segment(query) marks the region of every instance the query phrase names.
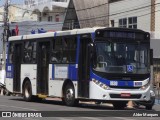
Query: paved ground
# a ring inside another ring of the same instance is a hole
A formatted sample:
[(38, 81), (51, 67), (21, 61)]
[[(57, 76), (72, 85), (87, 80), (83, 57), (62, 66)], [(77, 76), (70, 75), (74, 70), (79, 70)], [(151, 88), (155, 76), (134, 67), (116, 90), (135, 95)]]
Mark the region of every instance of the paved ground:
[[(142, 113), (148, 113), (152, 114), (155, 113), (155, 115), (157, 111), (160, 111), (160, 106), (159, 104), (155, 104), (152, 111), (146, 111), (143, 106), (137, 109), (131, 109), (127, 108), (124, 110), (115, 111), (113, 108), (114, 107), (110, 104), (97, 105), (90, 103), (81, 103), (80, 106), (76, 107), (71, 107), (65, 106), (59, 101), (51, 101), (50, 99), (45, 101), (40, 102), (42, 103), (34, 102), (25, 102), (21, 97), (9, 96), (0, 96), (0, 111), (18, 111), (22, 113), (26, 111), (33, 113), (44, 111), (48, 111), (47, 113), (53, 116), (57, 113), (49, 113), (52, 111), (60, 111), (58, 112), (60, 116), (62, 115), (63, 117), (60, 117), (55, 116), (54, 118), (22, 118), (20, 119), (27, 120), (70, 120), (75, 120), (73, 119), (80, 120), (104, 120), (108, 119), (111, 120), (144, 120), (148, 119), (153, 120), (159, 120), (160, 118), (160, 117), (152, 117), (154, 118), (148, 117), (147, 118), (141, 117), (122, 117), (124, 116), (128, 116), (126, 115), (131, 114), (135, 113), (135, 116), (137, 116), (141, 114)], [(81, 115), (74, 117), (64, 117), (66, 115), (63, 114), (69, 114), (63, 111), (73, 111), (68, 113), (71, 114), (73, 116), (77, 114), (77, 112), (84, 115), (85, 114), (89, 115), (91, 117), (82, 117)], [(108, 116), (113, 116), (111, 117), (94, 117), (94, 116), (102, 114), (100, 115), (104, 116), (105, 111)], [(20, 120), (17, 118), (0, 118), (0, 119), (5, 120)]]

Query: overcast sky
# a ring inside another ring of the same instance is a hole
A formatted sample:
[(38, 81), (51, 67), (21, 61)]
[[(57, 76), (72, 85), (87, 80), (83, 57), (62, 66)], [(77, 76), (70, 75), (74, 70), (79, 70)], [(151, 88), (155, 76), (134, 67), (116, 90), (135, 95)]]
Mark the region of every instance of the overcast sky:
[[(24, 0), (7, 0), (10, 1), (12, 3), (22, 4)], [(0, 0), (0, 6), (3, 6), (6, 0)]]

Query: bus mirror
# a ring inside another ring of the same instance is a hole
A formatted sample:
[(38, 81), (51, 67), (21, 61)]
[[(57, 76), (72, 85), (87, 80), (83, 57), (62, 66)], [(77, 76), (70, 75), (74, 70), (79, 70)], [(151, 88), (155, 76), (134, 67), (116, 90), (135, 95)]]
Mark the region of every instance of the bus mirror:
[(153, 65), (153, 49), (150, 49), (150, 65)]

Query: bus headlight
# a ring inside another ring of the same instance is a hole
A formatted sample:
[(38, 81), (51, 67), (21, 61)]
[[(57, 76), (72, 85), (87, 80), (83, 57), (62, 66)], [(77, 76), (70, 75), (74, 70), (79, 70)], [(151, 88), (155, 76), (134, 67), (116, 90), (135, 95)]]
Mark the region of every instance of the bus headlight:
[(148, 82), (148, 83), (141, 87), (140, 89), (143, 90), (147, 89), (150, 84), (150, 82)]
[(93, 82), (102, 88), (106, 90), (110, 89), (110, 87), (103, 83), (95, 79), (92, 79)]

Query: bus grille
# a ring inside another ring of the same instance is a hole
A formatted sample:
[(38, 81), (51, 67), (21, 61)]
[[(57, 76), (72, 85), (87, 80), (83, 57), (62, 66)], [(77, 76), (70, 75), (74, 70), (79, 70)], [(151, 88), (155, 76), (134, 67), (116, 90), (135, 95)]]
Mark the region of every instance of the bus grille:
[(141, 98), (142, 95), (140, 94), (132, 95), (129, 97), (121, 97), (121, 95), (119, 94), (110, 94), (110, 97), (113, 98), (127, 98), (125, 99), (130, 98), (137, 99)]

